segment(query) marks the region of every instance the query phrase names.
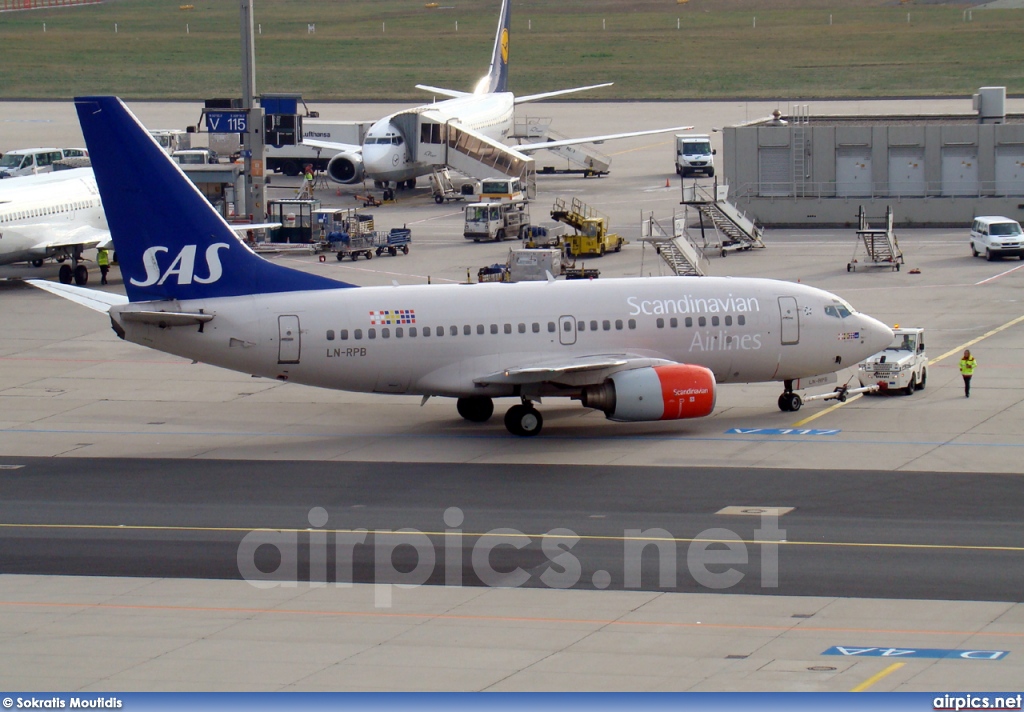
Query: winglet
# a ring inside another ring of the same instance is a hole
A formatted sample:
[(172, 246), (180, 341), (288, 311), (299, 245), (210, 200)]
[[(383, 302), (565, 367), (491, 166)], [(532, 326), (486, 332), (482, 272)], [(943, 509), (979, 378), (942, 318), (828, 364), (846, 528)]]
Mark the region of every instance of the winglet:
[(76, 107), (119, 262), (130, 302), (175, 299), (183, 300), (283, 292), (343, 288), (352, 285), (281, 266), (260, 258), (239, 240), (233, 230), (165, 152), (118, 97), (76, 97)]

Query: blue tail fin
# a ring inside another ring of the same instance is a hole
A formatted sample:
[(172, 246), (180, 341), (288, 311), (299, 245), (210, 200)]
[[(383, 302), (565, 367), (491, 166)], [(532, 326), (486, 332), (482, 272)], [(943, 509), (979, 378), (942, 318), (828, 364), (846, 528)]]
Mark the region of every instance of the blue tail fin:
[(474, 92), (478, 94), (489, 93), (502, 93), (508, 91), (508, 67), (510, 20), (510, 0), (503, 0), (500, 18), (492, 54), (492, 59), (488, 75), (478, 85)]
[(130, 302), (131, 301), (184, 300), (280, 292), (344, 288), (352, 285), (288, 268), (264, 260), (249, 249), (117, 97), (82, 97), (74, 99)]

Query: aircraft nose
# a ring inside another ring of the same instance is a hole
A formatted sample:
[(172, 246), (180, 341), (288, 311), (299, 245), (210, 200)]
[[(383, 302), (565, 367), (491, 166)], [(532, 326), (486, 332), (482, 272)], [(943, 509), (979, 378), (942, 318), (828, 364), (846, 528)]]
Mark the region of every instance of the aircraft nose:
[(890, 327), (875, 318), (861, 314), (863, 324), (861, 328), (864, 342), (866, 348), (870, 349), (869, 355), (883, 350), (891, 343), (894, 337), (894, 333)]
[(364, 166), (367, 172), (372, 175), (372, 174), (384, 172), (392, 168), (389, 158), (390, 148), (389, 146), (373, 144), (364, 144), (362, 152)]

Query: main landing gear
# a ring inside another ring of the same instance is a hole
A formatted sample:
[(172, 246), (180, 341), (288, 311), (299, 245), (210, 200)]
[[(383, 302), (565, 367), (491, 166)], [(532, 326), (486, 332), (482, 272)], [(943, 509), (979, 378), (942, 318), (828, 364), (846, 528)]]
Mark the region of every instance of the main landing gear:
[(802, 407), (803, 402), (800, 396), (793, 392), (792, 386), (793, 384), (792, 380), (786, 380), (784, 383), (784, 392), (779, 396), (778, 405), (781, 411), (786, 412), (796, 412)]
[(85, 286), (88, 281), (88, 271), (86, 267), (80, 263), (83, 248), (77, 245), (70, 248), (70, 260), (71, 264), (62, 264), (58, 273), (59, 281), (64, 284), (71, 284), (72, 280), (77, 286)]
[[(520, 436), (533, 436), (539, 434), (542, 428), (543, 420), (541, 415), (529, 400), (523, 399), (522, 403), (509, 408), (504, 417), (504, 423), (510, 433)], [(457, 398), (457, 412), (465, 419), (471, 422), (480, 423), (485, 422), (490, 419), (494, 411), (494, 405), (491, 397), (481, 396)]]

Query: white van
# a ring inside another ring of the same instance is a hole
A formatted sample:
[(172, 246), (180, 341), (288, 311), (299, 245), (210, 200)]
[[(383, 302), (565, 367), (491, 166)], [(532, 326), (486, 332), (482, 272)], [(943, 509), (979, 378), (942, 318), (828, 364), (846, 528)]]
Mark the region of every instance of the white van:
[(43, 173), (52, 171), (53, 163), (67, 157), (88, 157), (88, 151), (83, 148), (62, 149), (58, 148), (33, 148), (7, 151), (0, 160), (0, 179), (4, 178)]
[(676, 134), (676, 173), (683, 177), (700, 173), (712, 178), (715, 174), (714, 157), (716, 151), (712, 149), (709, 135), (695, 134)]
[(1024, 232), (1017, 221), (1003, 216), (980, 216), (973, 221), (970, 236), (971, 254), (975, 257), (982, 255), (990, 261), (1004, 257), (1017, 257), (1024, 261)]

